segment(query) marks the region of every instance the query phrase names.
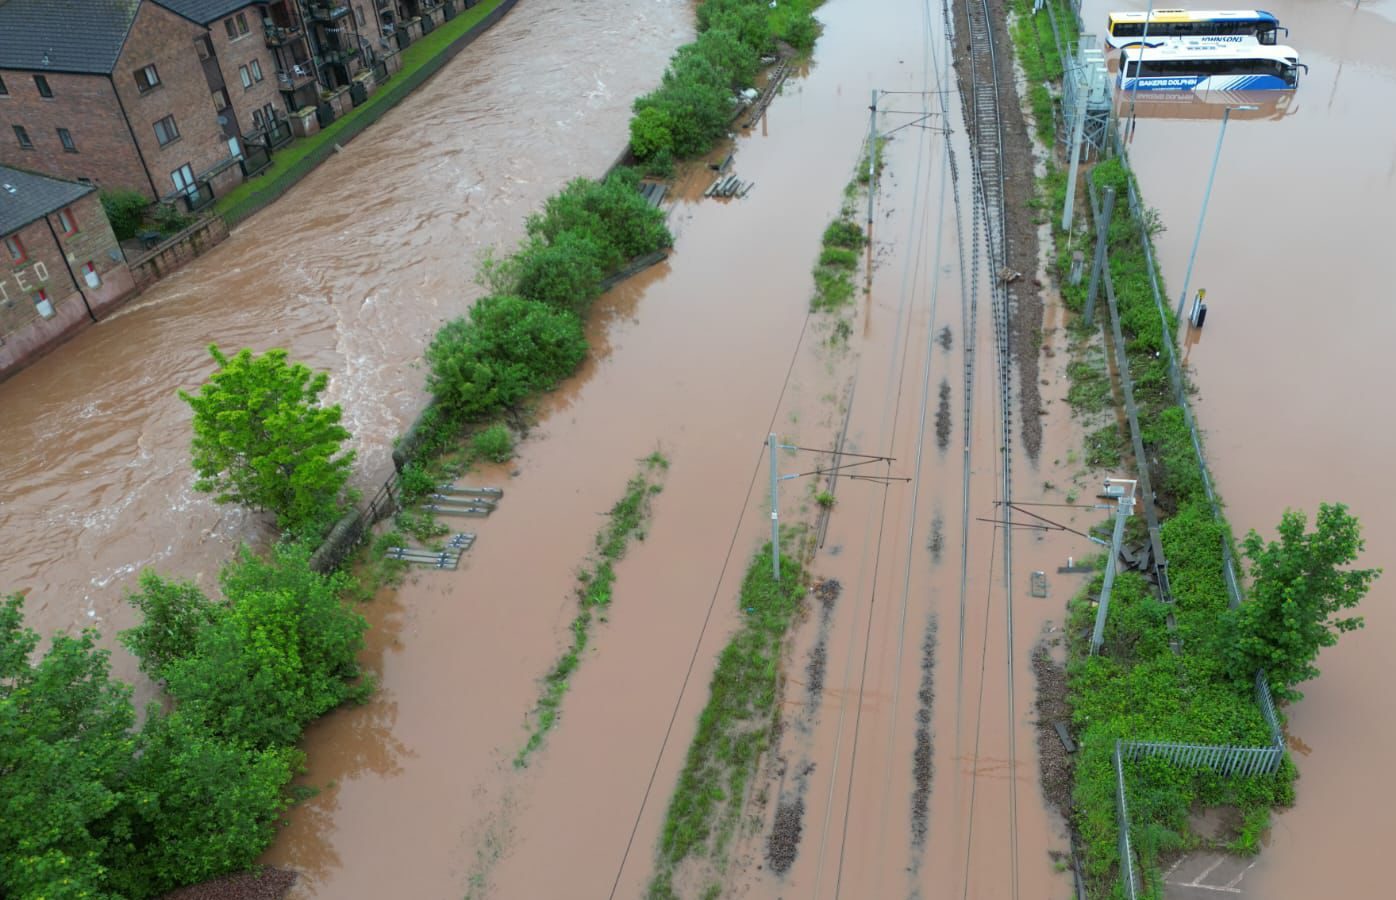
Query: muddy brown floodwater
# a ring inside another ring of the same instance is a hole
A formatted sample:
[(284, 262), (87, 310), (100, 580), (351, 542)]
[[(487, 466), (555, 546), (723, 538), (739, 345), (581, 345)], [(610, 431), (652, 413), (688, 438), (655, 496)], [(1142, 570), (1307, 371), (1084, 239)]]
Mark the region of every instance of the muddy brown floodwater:
[[(0, 524), (6, 543), (0, 562), (0, 590), (27, 592), (26, 621), (44, 633), (95, 624), (112, 647), (114, 632), (133, 623), (122, 597), (146, 565), (211, 586), (238, 541), (262, 539), (266, 532), (252, 517), (193, 492), (188, 460), (189, 412), (174, 392), (195, 387), (212, 371), (205, 345), (289, 348), (293, 357), (332, 373), (328, 399), (342, 404), (359, 453), (360, 484), (376, 485), (388, 469), (390, 442), (423, 403), (420, 351), (439, 324), (463, 312), (479, 289), (473, 284), (477, 258), (488, 246), (508, 247), (521, 236), (524, 217), (569, 177), (603, 173), (624, 144), (630, 102), (656, 82), (672, 49), (690, 34), (690, 12), (683, 0), (621, 0), (603, 5), (526, 0), (415, 94), (268, 209), (237, 229), (228, 241), (0, 387), (0, 428), (9, 449), (0, 459)], [(125, 678), (136, 677), (134, 659), (117, 648), (113, 668)]]
[[(1363, 606), (1366, 630), (1347, 635), (1318, 659), (1322, 677), (1303, 686), (1305, 700), (1287, 709), (1290, 747), (1299, 771), (1296, 808), (1280, 815), (1255, 868), (1245, 876), (1249, 895), (1266, 898), (1389, 896), (1393, 891), (1383, 862), (1396, 790), (1388, 749), (1396, 740), (1396, 696), (1386, 688), (1396, 676), (1396, 610), (1391, 547), (1396, 546), (1396, 509), (1390, 504), (1396, 437), (1385, 396), (1396, 375), (1390, 337), (1396, 333), (1390, 266), (1396, 212), (1396, 2), (1277, 2), (1265, 5), (1291, 30), (1288, 39), (1311, 69), (1280, 114), (1229, 123), (1191, 288), (1206, 288), (1209, 313), (1204, 331), (1187, 340), (1187, 355), (1200, 390), (1198, 407), (1210, 460), (1234, 530), (1271, 534), (1286, 506), (1314, 512), (1320, 501), (1345, 501), (1362, 520), (1368, 548), (1362, 564), (1388, 568)], [(1164, 274), (1175, 292), (1181, 288), (1221, 114), (1203, 120), (1141, 116), (1131, 152), (1146, 201), (1157, 208), (1169, 229), (1157, 238)], [(1087, 30), (1100, 32), (1108, 8), (1144, 8), (1144, 3), (1086, 3)]]

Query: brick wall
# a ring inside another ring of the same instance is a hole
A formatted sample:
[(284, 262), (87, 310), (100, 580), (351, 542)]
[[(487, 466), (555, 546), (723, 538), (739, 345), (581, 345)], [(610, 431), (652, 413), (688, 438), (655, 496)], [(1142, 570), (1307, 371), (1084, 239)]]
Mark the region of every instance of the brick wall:
[[(95, 191), (76, 201), (66, 211), (77, 231), (66, 235), (57, 211), (16, 231), (28, 257), (16, 265), (4, 251), (0, 251), (0, 379), (6, 377), (92, 321), (87, 309), (99, 317), (133, 294), (134, 283)], [(53, 307), (53, 317), (43, 318), (34, 300), (41, 289)], [(91, 262), (100, 280), (94, 289), (84, 279), (83, 268)]]
[[(8, 93), (0, 97), (0, 163), (71, 180), (88, 179), (101, 188), (129, 188), (152, 197), (151, 186), (123, 118), (110, 80), (105, 76), (7, 70), (2, 71)], [(55, 95), (50, 99), (40, 98), (33, 75), (43, 74)], [(77, 152), (65, 152), (57, 132), (59, 127), (69, 130)], [(14, 124), (25, 128), (34, 149), (22, 149), (13, 129)]]
[(221, 216), (209, 216), (182, 232), (165, 241), (148, 253), (131, 261), (130, 274), (137, 288), (143, 290), (151, 284), (168, 275), (224, 240), (229, 235), (226, 223)]
[[(237, 122), (242, 133), (255, 130), (252, 113), (269, 103), (274, 105), (278, 114), (284, 114), (285, 108), (277, 83), (277, 63), (268, 45), (259, 7), (251, 6), (242, 11), (251, 30), (247, 35), (230, 40), (222, 20), (211, 23), (209, 32)], [(245, 66), (252, 81), (251, 87), (243, 88), (240, 71)], [(256, 81), (252, 66), (254, 60), (260, 68), (262, 80)]]
[[(197, 177), (230, 156), (229, 147), (218, 121), (211, 90), (194, 40), (207, 33), (205, 29), (152, 3), (142, 3), (112, 75), (153, 180), (162, 197), (175, 189), (171, 173), (188, 163)], [(161, 147), (153, 124), (171, 114), (174, 118), (180, 137)], [(161, 84), (141, 94), (134, 73), (150, 63), (156, 66)], [(229, 84), (229, 95), (235, 87)]]

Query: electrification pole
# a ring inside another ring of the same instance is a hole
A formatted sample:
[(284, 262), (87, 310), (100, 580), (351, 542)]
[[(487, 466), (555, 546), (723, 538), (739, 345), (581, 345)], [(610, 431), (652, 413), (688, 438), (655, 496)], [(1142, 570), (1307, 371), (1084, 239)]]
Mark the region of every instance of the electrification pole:
[(1123, 479), (1106, 479), (1107, 493), (1112, 485), (1118, 485), (1126, 491), (1119, 496), (1116, 519), (1110, 553), (1107, 563), (1099, 605), (1091, 640), (1090, 654), (1095, 655), (1101, 646), (1108, 609), (1110, 596), (1117, 568), (1117, 561), (1120, 555), (1125, 521), (1131, 515), (1135, 500), (1136, 481)]
[(1108, 241), (1108, 231), (1113, 209), (1115, 196), (1113, 187), (1106, 187), (1103, 196), (1103, 206), (1097, 225), (1097, 245), (1089, 284), (1085, 315), (1085, 323), (1088, 328), (1093, 324), (1093, 315), (1101, 276), (1106, 260), (1106, 248)]
[(772, 550), (773, 575), (776, 582), (780, 581), (780, 554), (779, 531), (778, 496), (778, 484), (779, 480), (777, 454), (777, 442), (775, 433), (770, 433), (768, 440), (770, 463), (770, 471)]
[(1062, 217), (1061, 227), (1063, 231), (1071, 231), (1074, 203), (1086, 112), (1087, 91), (1084, 86), (1078, 86), (1075, 106), (1076, 118), (1073, 126), (1070, 147), (1071, 154), (1066, 197)]

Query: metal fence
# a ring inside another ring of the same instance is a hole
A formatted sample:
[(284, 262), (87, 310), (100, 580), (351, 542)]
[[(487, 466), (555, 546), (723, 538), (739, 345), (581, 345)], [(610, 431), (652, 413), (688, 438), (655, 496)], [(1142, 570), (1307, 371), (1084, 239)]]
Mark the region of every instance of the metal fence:
[(1131, 742), (1116, 742), (1130, 761), (1148, 758), (1162, 758), (1173, 764), (1189, 768), (1206, 768), (1225, 776), (1251, 776), (1272, 773), (1278, 769), (1283, 752), (1281, 747), (1244, 747), (1158, 742)]
[(1131, 844), (1129, 820), (1122, 761), (1122, 742), (1117, 739), (1113, 755), (1113, 764), (1116, 777), (1116, 789), (1118, 844), (1122, 880), (1127, 900), (1137, 900), (1140, 890), (1139, 876), (1134, 864), (1134, 857)]

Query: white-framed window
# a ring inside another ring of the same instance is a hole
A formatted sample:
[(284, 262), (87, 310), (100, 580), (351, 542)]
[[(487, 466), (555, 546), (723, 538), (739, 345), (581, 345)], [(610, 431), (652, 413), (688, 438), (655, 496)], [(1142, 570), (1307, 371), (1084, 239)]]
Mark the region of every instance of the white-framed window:
[(101, 279), (92, 261), (87, 261), (82, 267), (81, 271), (86, 285), (91, 288), (98, 288), (101, 284)]
[(263, 79), (263, 72), (259, 60), (253, 59), (249, 64), (249, 69), (254, 82), (261, 82)]
[(244, 65), (245, 66), (239, 66), (239, 77), (242, 85), (246, 90), (252, 86), (252, 79), (248, 67)]
[(230, 41), (238, 39), (247, 35), (250, 30), (245, 13), (240, 12), (236, 16), (230, 17), (224, 20), (225, 30)]
[(197, 187), (191, 165), (187, 163), (171, 173), (172, 182), (176, 191), (188, 194), (193, 194), (197, 192)]

